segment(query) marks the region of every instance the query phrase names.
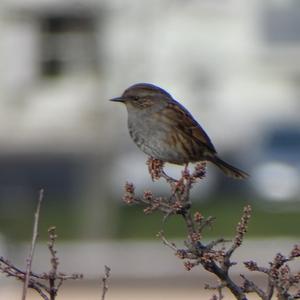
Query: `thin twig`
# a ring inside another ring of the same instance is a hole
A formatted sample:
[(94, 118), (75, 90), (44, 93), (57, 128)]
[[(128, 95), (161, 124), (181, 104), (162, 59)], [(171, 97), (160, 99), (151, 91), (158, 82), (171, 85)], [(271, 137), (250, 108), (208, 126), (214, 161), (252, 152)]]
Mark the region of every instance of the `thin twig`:
[(34, 221), (33, 232), (31, 247), (29, 255), (27, 259), (26, 269), (26, 273), (23, 288), (22, 296), (22, 300), (25, 300), (26, 298), (30, 277), (32, 262), (34, 254), (37, 239), (38, 235), (38, 228), (40, 209), (41, 205), (44, 195), (44, 191), (42, 188), (39, 192), (38, 202), (36, 210), (34, 217)]
[(246, 205), (244, 208), (242, 217), (236, 228), (236, 235), (233, 243), (229, 250), (227, 251), (226, 256), (229, 258), (238, 247), (242, 244), (243, 240), (244, 237), (247, 231), (249, 222), (251, 217), (252, 209), (250, 205)]
[(270, 299), (263, 290), (258, 287), (254, 282), (248, 279), (243, 275), (241, 274), (240, 276), (242, 277), (244, 281), (244, 285), (243, 288), (246, 293), (253, 292), (255, 292), (261, 299), (265, 300)]
[(51, 259), (50, 260), (51, 265), (51, 269), (49, 272), (49, 288), (50, 300), (54, 300), (57, 294), (58, 288), (62, 285), (63, 279), (59, 279), (61, 280), (56, 288), (55, 282), (58, 278), (57, 277), (57, 272), (59, 261), (58, 257), (56, 256), (57, 252), (54, 247), (57, 237), (56, 231), (56, 227), (53, 226), (48, 229), (49, 240), (48, 244), (48, 248), (50, 252)]
[(104, 277), (102, 279), (102, 295), (101, 299), (104, 300), (105, 300), (105, 297), (108, 290), (108, 286), (107, 281), (108, 283), (108, 278), (110, 277), (110, 273), (111, 269), (107, 266), (105, 264), (105, 268)]
[(208, 290), (216, 290), (218, 292), (218, 296), (214, 295), (216, 299), (220, 300), (224, 298), (224, 296), (222, 292), (223, 288), (227, 286), (226, 285), (225, 283), (221, 283), (216, 286), (211, 286), (208, 284), (206, 284), (204, 288)]
[(164, 235), (163, 231), (160, 231), (157, 235), (162, 241), (164, 245), (165, 245), (172, 249), (175, 253), (179, 250), (174, 243), (169, 242)]
[(55, 227), (50, 227), (48, 231), (49, 239), (48, 248), (50, 252), (50, 259), (51, 269), (50, 271), (39, 274), (32, 272), (31, 268), (38, 235), (39, 216), (40, 214), (41, 205), (44, 195), (44, 191), (40, 189), (38, 202), (34, 218), (33, 233), (30, 252), (27, 259), (26, 269), (22, 270), (6, 259), (0, 256), (0, 271), (9, 277), (13, 277), (23, 282), (23, 287), (22, 300), (26, 298), (28, 287), (34, 290), (45, 300), (54, 300), (56, 297), (59, 289), (64, 281), (82, 279), (84, 275), (75, 273), (70, 275), (58, 272), (59, 261), (55, 247), (55, 243), (57, 238)]

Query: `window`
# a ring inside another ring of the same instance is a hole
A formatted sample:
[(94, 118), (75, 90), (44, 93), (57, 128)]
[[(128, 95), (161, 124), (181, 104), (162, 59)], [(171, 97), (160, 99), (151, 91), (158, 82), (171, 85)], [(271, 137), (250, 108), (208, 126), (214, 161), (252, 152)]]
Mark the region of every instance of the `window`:
[(73, 14), (58, 14), (60, 15), (51, 14), (42, 17), (40, 21), (41, 41), (41, 55), (40, 66), (42, 78), (43, 77), (61, 76), (80, 71), (96, 71), (98, 67), (96, 31), (96, 26), (95, 17), (86, 15), (84, 16)]
[(267, 1), (264, 7), (262, 12), (261, 19), (263, 26), (263, 35), (266, 41), (273, 45), (291, 44), (291, 45), (300, 43), (300, 0), (273, 0), (271, 1)]

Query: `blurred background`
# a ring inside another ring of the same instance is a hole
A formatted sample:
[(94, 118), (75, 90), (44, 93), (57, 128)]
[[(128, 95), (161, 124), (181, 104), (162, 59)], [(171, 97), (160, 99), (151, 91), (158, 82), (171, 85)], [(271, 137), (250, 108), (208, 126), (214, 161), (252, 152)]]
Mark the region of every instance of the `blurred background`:
[[(104, 263), (112, 267), (111, 299), (118, 299), (117, 291), (122, 290), (133, 299), (140, 297), (140, 290), (155, 293), (160, 289), (157, 299), (168, 298), (175, 289), (177, 297), (188, 288), (192, 299), (198, 298), (207, 274), (198, 270), (187, 273), (177, 259), (156, 239), (156, 234), (161, 228), (161, 214), (145, 216), (140, 207), (126, 207), (121, 200), (125, 181), (134, 182), (138, 192), (151, 189), (157, 194), (167, 195), (168, 189), (162, 182), (152, 183), (147, 172), (146, 158), (131, 141), (126, 127), (127, 113), (122, 105), (109, 102), (110, 98), (121, 95), (124, 89), (137, 82), (149, 82), (161, 86), (191, 111), (210, 136), (221, 157), (251, 174), (251, 179), (242, 182), (225, 178), (219, 170), (209, 166), (207, 177), (194, 188), (192, 195), (195, 205), (203, 214), (217, 217), (216, 225), (207, 234), (206, 238), (232, 237), (244, 205), (250, 203), (254, 208), (246, 246), (238, 251), (239, 259), (256, 259), (266, 264), (279, 250), (286, 254), (300, 238), (300, 65), (300, 3), (296, 0), (226, 0), (153, 1), (125, 0), (3, 0), (0, 4), (0, 253), (21, 267), (29, 250), (34, 212), (39, 189), (44, 188), (45, 193), (40, 222), (40, 238), (33, 269), (43, 271), (48, 270), (47, 228), (53, 224), (57, 227), (59, 238), (58, 248), (62, 271), (84, 273), (87, 280), (82, 284), (86, 290), (97, 295), (98, 282), (91, 290), (88, 285), (102, 276)], [(169, 238), (176, 240), (184, 237), (185, 231), (179, 219), (174, 217), (167, 222), (165, 230)], [(14, 291), (18, 294), (20, 286), (0, 276), (0, 299), (9, 299)], [(167, 166), (167, 172), (175, 176), (181, 173), (179, 167)], [(72, 292), (77, 285), (69, 288), (65, 295)], [(237, 275), (242, 271), (236, 266)]]

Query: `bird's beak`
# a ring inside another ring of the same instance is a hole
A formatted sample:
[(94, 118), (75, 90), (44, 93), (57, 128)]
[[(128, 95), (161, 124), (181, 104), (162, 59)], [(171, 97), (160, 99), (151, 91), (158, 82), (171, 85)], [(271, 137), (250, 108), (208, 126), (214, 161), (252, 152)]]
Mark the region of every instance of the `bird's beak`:
[(110, 101), (117, 102), (123, 102), (124, 104), (125, 100), (125, 97), (124, 99), (121, 95), (121, 97), (117, 97), (110, 99)]

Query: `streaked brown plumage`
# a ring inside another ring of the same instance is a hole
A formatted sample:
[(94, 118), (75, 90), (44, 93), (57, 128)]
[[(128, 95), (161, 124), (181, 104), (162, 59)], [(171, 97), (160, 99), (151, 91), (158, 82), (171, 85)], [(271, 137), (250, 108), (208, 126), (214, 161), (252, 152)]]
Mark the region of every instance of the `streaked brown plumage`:
[(128, 113), (128, 126), (130, 134), (133, 140), (142, 151), (153, 158), (172, 163), (182, 165), (190, 162), (209, 161), (216, 165), (228, 176), (238, 179), (248, 178), (248, 174), (230, 165), (218, 157), (216, 150), (209, 137), (198, 123), (187, 110), (168, 93), (164, 90), (154, 85), (146, 83), (138, 83), (125, 90), (121, 97), (118, 97), (110, 100), (125, 103)]

